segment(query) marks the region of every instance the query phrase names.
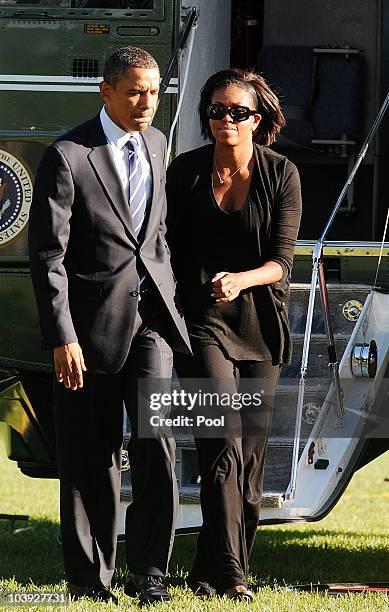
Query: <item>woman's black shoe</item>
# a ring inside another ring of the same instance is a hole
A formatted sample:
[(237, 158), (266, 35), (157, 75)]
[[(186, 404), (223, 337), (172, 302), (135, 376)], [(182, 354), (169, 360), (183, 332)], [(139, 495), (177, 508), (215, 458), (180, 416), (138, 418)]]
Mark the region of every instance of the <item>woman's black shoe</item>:
[(245, 590), (236, 591), (231, 589), (229, 589), (222, 594), (227, 597), (229, 599), (231, 599), (239, 601), (244, 601), (248, 603), (249, 603), (253, 602), (254, 598), (253, 594), (249, 589), (245, 588)]

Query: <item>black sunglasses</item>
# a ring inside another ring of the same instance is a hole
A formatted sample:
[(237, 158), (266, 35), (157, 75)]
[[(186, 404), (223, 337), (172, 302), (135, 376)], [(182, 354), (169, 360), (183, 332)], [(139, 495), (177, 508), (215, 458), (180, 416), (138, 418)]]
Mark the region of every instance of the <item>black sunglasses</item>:
[(237, 106), (227, 107), (221, 103), (212, 103), (207, 106), (207, 119), (220, 120), (224, 118), (226, 114), (229, 114), (233, 121), (234, 122), (241, 122), (247, 120), (251, 116), (257, 114), (257, 111), (251, 109), (245, 106)]

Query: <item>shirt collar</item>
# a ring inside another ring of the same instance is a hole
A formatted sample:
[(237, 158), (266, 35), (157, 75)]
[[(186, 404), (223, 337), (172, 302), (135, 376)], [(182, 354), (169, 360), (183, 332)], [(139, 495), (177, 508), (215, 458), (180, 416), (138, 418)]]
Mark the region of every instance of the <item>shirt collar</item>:
[(139, 136), (138, 132), (129, 133), (125, 131), (121, 128), (114, 122), (112, 120), (107, 113), (105, 107), (103, 106), (100, 113), (100, 118), (103, 130), (108, 141), (115, 145), (118, 149), (122, 149), (129, 141), (130, 137), (134, 138), (138, 146), (140, 145)]

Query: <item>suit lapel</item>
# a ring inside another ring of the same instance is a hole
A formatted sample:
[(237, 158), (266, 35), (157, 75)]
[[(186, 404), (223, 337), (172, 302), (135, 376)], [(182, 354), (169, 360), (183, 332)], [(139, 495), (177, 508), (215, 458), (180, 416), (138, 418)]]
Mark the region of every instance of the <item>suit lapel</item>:
[(96, 117), (95, 132), (90, 139), (90, 145), (92, 149), (88, 156), (89, 160), (104, 191), (112, 207), (121, 220), (127, 232), (135, 243), (138, 243), (131, 220), (129, 205), (125, 197), (109, 148), (105, 135), (102, 129), (99, 117)]

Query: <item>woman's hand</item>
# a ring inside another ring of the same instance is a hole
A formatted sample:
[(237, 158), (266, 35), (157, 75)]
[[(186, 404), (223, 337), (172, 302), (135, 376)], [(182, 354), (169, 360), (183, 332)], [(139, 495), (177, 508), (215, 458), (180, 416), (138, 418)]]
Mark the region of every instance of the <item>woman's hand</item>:
[(218, 272), (212, 279), (213, 289), (212, 296), (216, 298), (216, 302), (229, 302), (237, 298), (241, 291), (250, 287), (266, 285), (279, 281), (283, 275), (283, 269), (279, 263), (271, 260), (266, 262), (258, 268), (237, 273), (223, 272)]
[(216, 302), (229, 302), (237, 298), (242, 290), (246, 288), (246, 287), (243, 281), (243, 273), (218, 272), (212, 279), (211, 281), (213, 285), (213, 291), (211, 295), (215, 298)]

